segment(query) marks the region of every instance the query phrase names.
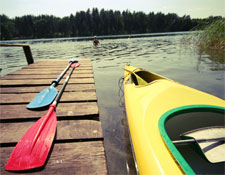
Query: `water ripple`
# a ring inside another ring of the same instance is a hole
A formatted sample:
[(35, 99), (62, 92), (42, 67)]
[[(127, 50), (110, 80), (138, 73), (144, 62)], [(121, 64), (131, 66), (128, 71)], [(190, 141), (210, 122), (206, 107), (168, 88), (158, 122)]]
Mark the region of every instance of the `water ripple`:
[[(201, 53), (196, 49), (183, 47), (180, 43), (181, 36), (164, 36), (158, 37), (122, 39), (110, 39), (100, 40), (99, 47), (94, 47), (91, 41), (84, 41), (57, 39), (38, 40), (20, 41), (26, 44), (30, 44), (31, 50), (35, 61), (43, 59), (67, 58), (79, 57), (90, 58), (93, 64), (96, 87), (104, 135), (104, 144), (106, 148), (106, 153), (108, 158), (113, 165), (108, 165), (113, 173), (113, 168), (128, 162), (132, 159), (132, 154), (129, 148), (129, 141), (125, 122), (123, 122), (125, 117), (124, 108), (119, 107), (118, 100), (118, 80), (123, 74), (122, 67), (128, 63), (160, 74), (179, 82), (210, 93), (224, 99), (224, 57), (216, 56), (216, 53), (212, 56), (208, 53)], [(22, 48), (18, 48), (0, 47), (1, 76), (27, 65), (25, 57)], [(17, 43), (17, 41), (13, 41), (10, 43)]]

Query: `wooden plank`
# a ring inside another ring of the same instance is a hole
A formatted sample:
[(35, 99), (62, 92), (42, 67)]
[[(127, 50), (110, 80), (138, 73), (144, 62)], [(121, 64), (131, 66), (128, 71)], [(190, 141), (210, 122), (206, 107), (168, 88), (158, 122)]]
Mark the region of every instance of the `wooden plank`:
[[(56, 58), (52, 59), (45, 59), (39, 60), (39, 61), (35, 63), (39, 64), (37, 63), (44, 63), (42, 62), (47, 63), (57, 62), (58, 64), (58, 62), (63, 63), (65, 63), (65, 61), (69, 62), (70, 59), (74, 59), (73, 58), (67, 59), (69, 58)], [(91, 63), (91, 60), (88, 58), (79, 58), (78, 56), (78, 61), (81, 63)]]
[[(55, 70), (61, 71), (65, 70), (65, 69), (67, 66), (68, 65), (62, 66), (61, 65), (56, 67), (57, 66), (40, 66), (36, 65), (32, 67), (26, 66), (28, 67), (24, 67), (20, 70), (28, 71), (33, 70), (42, 70), (40, 71), (46, 70), (50, 70), (48, 69), (52, 70), (57, 71)], [(94, 69), (90, 66), (82, 66), (75, 69), (79, 70), (90, 70)]]
[[(25, 75), (29, 74), (29, 75), (33, 74), (34, 75), (41, 75), (56, 74), (58, 76), (63, 71), (57, 70), (50, 70), (42, 71), (35, 69), (34, 70), (30, 69), (30, 70), (21, 69), (19, 70), (18, 70), (14, 72), (9, 74), (10, 75), (21, 75), (21, 74)], [(87, 70), (77, 69), (73, 72), (76, 73), (74, 72), (81, 74), (88, 74), (93, 73), (93, 70)]]
[(30, 45), (24, 44), (0, 44), (1, 47), (19, 47), (28, 46)]
[[(19, 75), (7, 75), (3, 77), (0, 78), (2, 80), (16, 80), (16, 79), (20, 80), (35, 79), (50, 79), (55, 80), (58, 76), (53, 74), (47, 75), (48, 76), (41, 74), (43, 75), (36, 75), (23, 74)], [(71, 79), (74, 78), (92, 78), (95, 76), (92, 74), (77, 74), (75, 73), (71, 75)], [(67, 77), (65, 76), (62, 78), (64, 79)]]
[[(81, 142), (69, 143), (63, 144), (65, 143), (58, 143), (53, 145), (53, 149), (49, 159), (47, 162), (45, 167), (39, 170), (34, 171), (30, 171), (29, 174), (41, 175), (58, 174), (100, 174), (102, 175), (107, 174), (106, 162), (103, 144), (103, 141), (93, 141), (91, 142)], [(5, 175), (10, 174), (16, 174), (14, 173), (5, 171), (4, 168), (6, 164), (10, 154), (14, 147), (8, 147), (6, 148), (0, 148), (1, 161), (0, 164), (0, 173)], [(20, 173), (21, 175), (28, 173)]]
[[(93, 115), (98, 115), (99, 111), (98, 112), (98, 107), (96, 102), (83, 102), (79, 103), (59, 103), (56, 109), (56, 114), (59, 119), (59, 117), (62, 118), (67, 117), (74, 118), (83, 117)], [(26, 109), (26, 104), (19, 104), (17, 105), (0, 105), (0, 109), (1, 113), (0, 118), (1, 120), (12, 119), (29, 119), (29, 118), (33, 119), (37, 119), (41, 117), (46, 114), (47, 110), (42, 111), (38, 111), (30, 110)]]
[[(66, 68), (69, 64), (69, 60), (68, 62), (67, 60), (62, 62), (60, 61), (49, 61), (45, 60), (47, 61), (39, 61), (34, 63), (30, 65), (25, 66), (21, 69), (33, 69), (42, 68), (40, 69), (47, 68), (53, 68), (62, 69), (62, 70)], [(79, 67), (79, 69), (85, 69), (90, 68), (88, 69), (92, 68), (92, 64), (91, 62), (89, 63), (84, 63), (86, 64), (81, 63)]]
[[(27, 79), (26, 81), (22, 80), (12, 80), (14, 81), (8, 80), (0, 80), (0, 83), (2, 87), (7, 86), (21, 86), (38, 85), (50, 85), (52, 81), (53, 80), (45, 79)], [(74, 79), (69, 79), (69, 83), (83, 84), (87, 84), (94, 83), (94, 79), (92, 78), (79, 78), (76, 79), (72, 78)], [(65, 81), (60, 81), (60, 84), (63, 84), (64, 82)]]
[[(95, 101), (97, 100), (96, 93), (94, 92), (65, 92), (60, 100), (60, 102), (72, 102), (89, 101)], [(4, 104), (21, 103), (28, 103), (33, 99), (34, 99), (37, 94), (35, 93), (26, 93), (22, 94), (0, 94), (0, 104)]]
[[(23, 93), (38, 93), (42, 91), (44, 89), (48, 87), (49, 87), (50, 84), (46, 86), (35, 86), (19, 87), (4, 87), (0, 88), (0, 93), (16, 93), (14, 94)], [(70, 84), (65, 88), (64, 92), (72, 92), (81, 91), (85, 92), (90, 91), (94, 92), (96, 91), (95, 86), (94, 84)], [(55, 88), (59, 90), (60, 90), (62, 86), (63, 85), (59, 85)]]
[[(66, 67), (68, 65), (63, 66), (65, 65), (59, 65), (55, 64), (51, 65), (34, 65), (32, 64), (28, 66), (22, 68), (23, 70), (36, 69), (44, 70), (47, 69), (55, 70), (59, 70), (63, 71)], [(87, 65), (82, 65), (78, 68), (76, 69), (83, 70), (88, 70), (93, 69), (93, 68), (91, 64), (89, 66), (89, 64)]]
[[(57, 130), (56, 141), (64, 141), (68, 142), (68, 140), (89, 139), (103, 138), (102, 130), (101, 127), (101, 123), (100, 121), (90, 120), (66, 120), (62, 121), (57, 121)], [(20, 122), (16, 123), (0, 123), (1, 132), (0, 135), (0, 144), (13, 143), (17, 143), (19, 140), (26, 132), (35, 122)]]
[[(24, 70), (35, 69), (42, 69), (40, 70), (49, 69), (47, 68), (54, 70), (61, 70), (61, 71), (65, 69), (67, 65), (63, 66), (65, 65), (32, 65), (34, 64), (21, 68)], [(89, 65), (80, 65), (79, 69), (82, 70), (89, 70), (93, 69), (92, 65), (90, 64), (91, 65), (87, 64)]]
[(51, 61), (56, 62), (65, 62), (65, 60), (69, 61), (71, 59), (77, 58), (78, 59), (80, 63), (87, 63), (85, 62), (91, 63), (91, 60), (89, 58), (85, 58), (76, 57), (72, 58), (60, 58), (48, 59), (44, 59), (40, 60), (37, 62), (36, 63), (42, 62), (46, 63), (47, 62), (53, 62)]
[[(68, 65), (68, 64), (70, 60), (71, 59), (54, 59), (54, 61), (50, 59), (42, 59), (44, 60), (39, 60), (39, 61), (34, 63), (34, 65), (47, 66), (45, 65), (50, 66), (54, 66), (58, 65), (60, 66), (64, 66)], [(89, 59), (79, 59), (79, 63), (83, 66), (86, 67), (84, 66), (88, 66), (92, 65), (91, 62), (91, 60)]]

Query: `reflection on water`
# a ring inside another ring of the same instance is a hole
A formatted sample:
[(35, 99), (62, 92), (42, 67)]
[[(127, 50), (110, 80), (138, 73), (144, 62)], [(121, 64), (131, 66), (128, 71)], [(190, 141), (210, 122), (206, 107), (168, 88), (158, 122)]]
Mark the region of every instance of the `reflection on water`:
[(219, 70), (223, 70), (224, 72), (225, 68), (225, 54), (224, 50), (214, 50), (210, 49), (206, 50), (201, 50), (200, 48), (199, 53), (199, 63), (204, 62), (210, 65), (211, 69), (211, 70), (215, 70), (215, 71)]
[[(120, 99), (118, 95), (119, 88), (118, 83), (119, 79), (123, 76), (123, 72), (122, 68), (128, 63), (137, 67), (140, 67), (157, 73), (184, 84), (209, 93), (224, 99), (224, 55), (220, 54), (201, 52), (196, 48), (191, 45), (184, 45), (179, 42), (183, 36), (164, 36), (160, 37), (151, 37), (124, 39), (114, 39), (100, 40), (99, 47), (93, 47), (92, 41), (81, 41), (77, 42), (73, 40), (63, 40), (51, 39), (38, 41), (34, 40), (22, 41), (30, 45), (33, 56), (35, 61), (43, 59), (68, 58), (79, 57), (91, 58), (94, 69), (94, 73), (101, 119), (103, 125), (104, 137), (104, 143), (106, 151), (107, 161), (110, 174), (135, 174), (135, 170), (130, 146), (125, 111), (119, 104)], [(1, 70), (1, 75), (4, 75), (27, 64), (25, 58), (22, 48), (8, 48), (0, 47)]]

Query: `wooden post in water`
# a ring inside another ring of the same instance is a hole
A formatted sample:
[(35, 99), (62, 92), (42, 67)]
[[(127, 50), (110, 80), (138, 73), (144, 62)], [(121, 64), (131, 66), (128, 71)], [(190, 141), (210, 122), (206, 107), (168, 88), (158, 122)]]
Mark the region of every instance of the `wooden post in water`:
[(28, 65), (29, 64), (35, 63), (34, 62), (33, 58), (29, 45), (24, 45), (23, 48), (27, 61)]
[(33, 57), (31, 52), (30, 47), (29, 45), (21, 44), (0, 44), (1, 47), (23, 47), (24, 52), (26, 57), (27, 63), (30, 64), (34, 63)]

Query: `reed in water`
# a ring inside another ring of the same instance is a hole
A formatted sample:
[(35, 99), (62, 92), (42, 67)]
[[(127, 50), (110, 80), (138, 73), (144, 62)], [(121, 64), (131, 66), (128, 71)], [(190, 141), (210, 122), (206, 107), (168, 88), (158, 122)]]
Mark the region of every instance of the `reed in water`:
[(203, 49), (218, 49), (225, 50), (225, 18), (222, 18), (205, 27), (204, 31), (199, 33), (198, 34), (198, 46)]

